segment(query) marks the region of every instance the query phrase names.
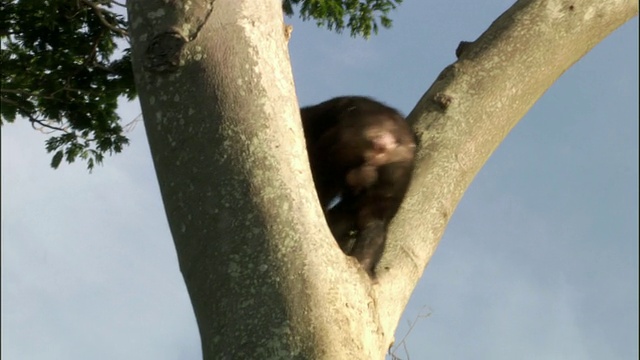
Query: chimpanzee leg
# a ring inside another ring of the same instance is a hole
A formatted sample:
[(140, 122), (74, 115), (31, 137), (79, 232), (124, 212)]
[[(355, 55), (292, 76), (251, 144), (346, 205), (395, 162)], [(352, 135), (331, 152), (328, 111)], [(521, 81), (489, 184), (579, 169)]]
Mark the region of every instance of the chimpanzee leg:
[(345, 254), (349, 254), (351, 247), (351, 234), (356, 228), (356, 218), (357, 212), (353, 208), (353, 202), (343, 200), (330, 209), (326, 211), (326, 218), (329, 226), (334, 237)]
[(349, 255), (355, 257), (364, 269), (369, 274), (371, 278), (375, 278), (375, 274), (374, 269), (381, 257), (385, 246), (386, 238), (386, 226), (385, 221), (378, 219), (370, 219), (365, 223), (363, 228), (359, 228), (357, 238), (353, 247)]

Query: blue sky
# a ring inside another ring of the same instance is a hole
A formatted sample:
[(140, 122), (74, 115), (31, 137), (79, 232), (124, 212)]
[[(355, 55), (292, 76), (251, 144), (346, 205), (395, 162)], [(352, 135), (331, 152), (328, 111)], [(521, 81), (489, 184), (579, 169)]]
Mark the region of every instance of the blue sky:
[[(638, 359), (638, 21), (637, 17), (607, 38), (560, 78), (518, 124), (480, 172), (459, 205), (439, 247), (415, 291), (397, 330), (396, 339), (404, 337), (408, 322), (425, 313), (405, 341), (411, 359), (567, 359)], [(181, 275), (163, 209), (142, 123), (130, 133), (132, 143), (123, 154), (107, 159), (105, 165), (88, 175), (83, 164), (65, 165), (54, 171), (49, 166), (50, 157), (43, 148), (46, 135), (33, 131), (26, 121), (1, 127), (2, 228), (2, 358), (11, 359), (200, 359), (200, 347), (195, 320)], [(289, 46), (300, 105), (314, 104), (340, 94), (370, 95), (408, 113), (444, 67), (455, 61), (454, 51), (459, 41), (476, 39), (511, 3), (506, 1), (481, 2), (459, 0), (446, 2), (405, 1), (393, 15), (394, 27), (367, 41), (329, 32), (289, 18), (295, 29)], [(120, 107), (124, 122), (132, 121), (140, 112), (136, 101)]]

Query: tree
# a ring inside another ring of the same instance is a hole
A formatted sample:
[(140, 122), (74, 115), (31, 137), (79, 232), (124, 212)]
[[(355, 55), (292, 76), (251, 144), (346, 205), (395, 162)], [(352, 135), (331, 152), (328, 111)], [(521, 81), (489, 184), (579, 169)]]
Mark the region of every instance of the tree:
[[(321, 223), (317, 207), (308, 176), (290, 81), (279, 80), (274, 68), (286, 74), (285, 46), (261, 49), (279, 41), (275, 9), (255, 9), (256, 24), (271, 24), (264, 33), (219, 21), (223, 29), (210, 29), (213, 42), (201, 33), (198, 38), (205, 57), (214, 63), (208, 66), (188, 59), (179, 75), (145, 75), (163, 80), (163, 88), (139, 87), (145, 114), (155, 105), (170, 111), (166, 123), (147, 123), (154, 156), (183, 271), (198, 317), (205, 351), (216, 351), (214, 334), (222, 334), (214, 326), (225, 326), (222, 342), (225, 350), (234, 351), (234, 345), (254, 344), (250, 335), (260, 333), (253, 351), (270, 333), (275, 341), (284, 341), (287, 349), (300, 349), (302, 357), (314, 357), (314, 351), (334, 352), (333, 356), (368, 357), (367, 352), (378, 355), (384, 350), (413, 284), (417, 281), (459, 197), (493, 148), (539, 95), (567, 67), (589, 49), (583, 38), (600, 39), (611, 29), (596, 23), (570, 24), (584, 32), (549, 42), (546, 36), (560, 24), (547, 24), (550, 28), (536, 29), (528, 16), (544, 13), (535, 3), (519, 3), (508, 13), (526, 24), (503, 17), (484, 36), (462, 52), (460, 62), (443, 74), (412, 115), (424, 145), (411, 194), (392, 231), (390, 248), (383, 264), (389, 267), (379, 286), (371, 288), (355, 267), (344, 261)], [(267, 66), (271, 71), (257, 71), (264, 76), (233, 77), (253, 54), (246, 49), (254, 49), (265, 58), (254, 66)], [(192, 85), (199, 99), (180, 99), (179, 106), (153, 103), (152, 99), (175, 99), (176, 88)], [(208, 323), (213, 316), (211, 308), (235, 316), (235, 309), (250, 309), (251, 319), (224, 320), (217, 324)], [(323, 324), (343, 324), (349, 320), (353, 334), (370, 334), (374, 344), (324, 328)], [(235, 240), (228, 248), (213, 248), (203, 232), (213, 230)], [(540, 69), (567, 44), (584, 44), (558, 60), (558, 69)], [(512, 55), (508, 59), (484, 68), (495, 53)], [(356, 327), (373, 327), (379, 314), (381, 333), (361, 331)], [(632, 3), (626, 14), (611, 24), (619, 24), (637, 11)], [(499, 115), (494, 112), (492, 99), (502, 99)], [(408, 225), (415, 229), (421, 222), (427, 230), (411, 234)], [(197, 186), (210, 186), (210, 201)], [(401, 248), (415, 255), (407, 260), (399, 255)], [(431, 194), (418, 196), (419, 189), (438, 189)], [(527, 71), (522, 73), (511, 70), (525, 62)], [(212, 13), (224, 17), (225, 4), (218, 1), (221, 13)], [(535, 51), (540, 44), (546, 44), (546, 54)], [(212, 78), (217, 87), (203, 82), (202, 78)], [(424, 234), (429, 232), (429, 247), (424, 247)], [(266, 131), (256, 119), (270, 122)], [(288, 110), (284, 121), (277, 106)], [(189, 109), (208, 109), (187, 116)], [(236, 79), (251, 83), (247, 86), (237, 86)], [(170, 131), (159, 131), (153, 126), (170, 127)], [(335, 299), (348, 299), (350, 308)], [(313, 327), (314, 318), (325, 321)], [(570, 13), (582, 9), (559, 9)], [(247, 234), (247, 224), (256, 230)], [(500, 74), (492, 72), (485, 69), (500, 69)], [(254, 286), (239, 287), (246, 282)], [(256, 277), (264, 280), (256, 285)], [(277, 198), (278, 208), (272, 206)]]

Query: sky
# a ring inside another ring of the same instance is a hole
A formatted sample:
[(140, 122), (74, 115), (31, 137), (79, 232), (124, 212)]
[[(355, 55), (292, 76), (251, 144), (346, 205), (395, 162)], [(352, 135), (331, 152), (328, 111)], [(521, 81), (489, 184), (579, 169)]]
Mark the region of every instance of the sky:
[[(634, 18), (603, 41), (560, 78), (517, 125), (479, 173), (459, 205), (436, 252), (419, 283), (398, 326), (396, 342), (406, 339), (396, 355), (403, 359), (490, 360), (534, 359), (585, 360), (591, 359), (638, 360), (638, 239), (638, 19)], [(1, 127), (2, 244), (1, 351), (2, 359), (117, 359), (189, 360), (201, 358), (199, 336), (168, 228), (142, 123), (129, 134), (132, 145), (89, 174), (81, 162), (53, 170), (43, 145), (47, 137), (23, 121)], [(289, 45), (299, 102), (303, 107), (340, 95), (368, 95), (408, 113), (444, 67), (455, 61), (454, 51), (460, 41), (474, 41), (512, 2), (455, 0), (446, 2), (406, 1), (393, 13), (394, 27), (368, 40), (339, 35), (295, 19), (285, 19), (295, 27)], [(121, 105), (120, 114), (126, 124), (141, 114), (137, 101)]]

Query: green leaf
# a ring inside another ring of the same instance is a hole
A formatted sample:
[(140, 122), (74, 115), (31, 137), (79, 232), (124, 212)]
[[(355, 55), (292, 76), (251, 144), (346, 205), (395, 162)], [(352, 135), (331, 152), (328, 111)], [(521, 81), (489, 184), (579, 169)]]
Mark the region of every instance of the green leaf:
[(59, 166), (63, 158), (63, 151), (61, 150), (57, 152), (56, 152), (51, 161), (51, 167), (55, 169), (57, 169)]

